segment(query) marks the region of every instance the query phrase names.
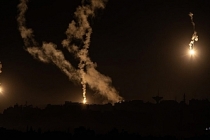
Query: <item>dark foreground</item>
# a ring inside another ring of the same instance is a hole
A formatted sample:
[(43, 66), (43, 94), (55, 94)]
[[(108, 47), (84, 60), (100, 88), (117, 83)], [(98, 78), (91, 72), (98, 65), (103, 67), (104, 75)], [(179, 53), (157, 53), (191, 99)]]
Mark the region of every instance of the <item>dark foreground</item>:
[(67, 139), (71, 140), (76, 139), (83, 139), (81, 138), (88, 139), (98, 139), (102, 140), (115, 139), (129, 139), (148, 140), (156, 139), (165, 140), (171, 140), (182, 139), (187, 140), (196, 139), (202, 140), (204, 139), (209, 140), (210, 138), (210, 134), (200, 135), (201, 136), (196, 136), (185, 138), (177, 137), (168, 135), (164, 136), (151, 136), (153, 135), (145, 136), (141, 136), (140, 134), (134, 133), (129, 133), (125, 131), (119, 131), (118, 129), (114, 128), (106, 133), (102, 134), (96, 134), (94, 130), (86, 129), (87, 128), (80, 126), (82, 127), (75, 128), (73, 133), (61, 131), (53, 131), (41, 132), (41, 130), (36, 131), (31, 129), (25, 132), (20, 131), (16, 130), (9, 130), (4, 128), (0, 128), (0, 133), (1, 137), (3, 137), (9, 139), (25, 138), (30, 139), (48, 138), (61, 139)]
[(27, 138), (54, 137), (71, 139), (84, 138), (109, 139), (116, 138), (127, 138), (131, 139), (135, 138), (142, 139), (210, 139), (210, 102), (207, 100), (190, 100), (189, 105), (184, 102), (168, 101), (163, 101), (157, 104), (148, 103), (144, 103), (141, 101), (133, 101), (118, 103), (114, 105), (110, 104), (100, 105), (92, 105), (68, 102), (63, 105), (48, 105), (43, 109), (38, 108), (31, 105), (15, 105), (4, 110), (3, 114), (0, 114), (0, 135), (7, 137), (29, 137)]

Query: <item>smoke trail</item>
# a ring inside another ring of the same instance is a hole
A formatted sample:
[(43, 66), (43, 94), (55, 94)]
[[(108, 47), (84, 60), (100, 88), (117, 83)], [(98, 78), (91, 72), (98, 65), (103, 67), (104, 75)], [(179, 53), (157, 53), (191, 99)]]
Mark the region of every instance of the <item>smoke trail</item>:
[[(86, 85), (86, 83), (92, 88), (98, 91), (103, 95), (108, 97), (108, 99), (117, 102), (122, 99), (116, 93), (118, 92), (109, 84), (111, 83), (111, 79), (101, 74), (95, 69), (96, 65), (94, 64), (93, 63), (88, 55), (88, 50), (90, 42), (90, 38), (92, 31), (92, 29), (88, 21), (88, 17), (94, 16), (94, 11), (99, 8), (105, 8), (105, 2), (100, 0), (92, 0), (90, 5), (87, 5), (78, 7), (75, 13), (76, 19), (77, 17), (78, 24), (73, 20), (69, 25), (69, 27), (66, 32), (67, 37), (68, 38), (62, 41), (63, 46), (67, 48), (70, 52), (74, 52), (74, 54), (80, 61), (79, 67), (83, 76), (83, 82), (82, 82), (85, 91), (85, 83)], [(79, 40), (84, 43), (81, 49), (73, 43), (71, 41), (75, 39)], [(84, 72), (84, 67), (86, 71), (86, 73), (84, 73)], [(85, 92), (86, 91), (82, 92), (85, 94)]]
[(42, 46), (43, 47), (38, 47), (38, 43), (35, 41), (32, 29), (28, 29), (25, 24), (25, 13), (27, 9), (28, 8), (26, 4), (29, 1), (27, 0), (21, 0), (21, 2), (18, 6), (20, 12), (17, 19), (18, 23), (19, 30), (24, 41), (25, 47), (26, 45), (26, 50), (35, 58), (43, 62), (47, 63), (52, 62), (62, 70), (69, 78), (70, 79), (74, 80), (78, 80), (79, 79), (78, 72), (67, 60), (66, 61), (62, 52), (58, 50), (56, 50), (56, 45), (52, 43), (48, 43), (44, 42)]
[[(23, 38), (26, 49), (33, 57), (43, 62), (48, 63), (52, 62), (57, 66), (68, 76), (70, 80), (82, 83), (83, 89), (83, 102), (86, 102), (86, 84), (88, 84), (90, 88), (97, 91), (104, 96), (111, 102), (118, 102), (123, 98), (118, 95), (118, 92), (111, 85), (111, 78), (107, 77), (108, 76), (103, 75), (96, 70), (96, 64), (93, 63), (88, 55), (88, 50), (90, 43), (90, 38), (92, 31), (92, 29), (87, 19), (94, 16), (95, 10), (105, 7), (105, 1), (101, 0), (90, 0), (90, 4), (84, 4), (76, 9), (75, 13), (76, 20), (74, 20), (70, 23), (68, 28), (66, 32), (67, 38), (62, 41), (62, 45), (71, 53), (76, 56), (77, 59), (79, 59), (78, 69), (74, 68), (64, 57), (63, 53), (59, 50), (56, 49), (56, 45), (52, 43), (43, 43), (42, 47), (38, 47), (38, 43), (35, 41), (32, 29), (28, 29), (25, 24), (25, 13), (27, 9), (27, 0), (20, 0), (21, 3), (18, 6), (20, 12), (17, 19), (22, 39)], [(78, 40), (80, 43), (80, 45), (77, 45)]]
[(192, 36), (191, 40), (189, 44), (190, 50), (193, 50), (195, 40), (196, 41), (198, 41), (198, 36), (196, 31), (195, 30), (195, 24), (193, 20), (193, 13), (190, 12), (189, 15), (191, 19), (191, 22), (193, 26), (193, 30), (194, 32)]

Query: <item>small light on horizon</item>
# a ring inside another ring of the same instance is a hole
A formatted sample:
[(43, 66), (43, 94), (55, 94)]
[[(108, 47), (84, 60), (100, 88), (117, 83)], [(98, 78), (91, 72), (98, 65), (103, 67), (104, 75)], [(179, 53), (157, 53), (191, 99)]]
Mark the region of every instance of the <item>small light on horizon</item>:
[(86, 98), (83, 99), (83, 104), (86, 104), (87, 102)]

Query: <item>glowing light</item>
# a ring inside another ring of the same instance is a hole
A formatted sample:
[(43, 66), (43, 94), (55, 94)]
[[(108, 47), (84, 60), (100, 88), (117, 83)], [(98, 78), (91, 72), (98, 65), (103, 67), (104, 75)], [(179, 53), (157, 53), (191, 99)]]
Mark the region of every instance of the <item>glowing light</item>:
[(87, 102), (86, 98), (83, 99), (83, 104), (86, 104)]
[(3, 89), (1, 85), (0, 87), (0, 94), (4, 93), (3, 92)]
[(189, 53), (192, 57), (192, 55), (195, 55), (194, 47), (195, 41), (198, 41), (198, 36), (196, 31), (195, 30), (195, 24), (193, 20), (193, 13), (190, 12), (189, 15), (191, 19), (191, 22), (193, 26), (193, 30), (194, 32), (192, 36), (191, 40), (189, 44), (189, 50), (190, 48)]
[(190, 55), (194, 55), (195, 53), (196, 52), (192, 49), (190, 49), (189, 52)]

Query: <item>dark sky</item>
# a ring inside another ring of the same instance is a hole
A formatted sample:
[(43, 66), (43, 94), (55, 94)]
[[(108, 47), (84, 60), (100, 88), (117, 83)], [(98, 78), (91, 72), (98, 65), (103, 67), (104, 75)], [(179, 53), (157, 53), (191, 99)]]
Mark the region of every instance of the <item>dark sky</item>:
[[(158, 0), (109, 0), (106, 5), (105, 9), (97, 11), (94, 18), (90, 18), (89, 21), (93, 31), (91, 35), (89, 50), (89, 55), (92, 61), (97, 64), (96, 69), (102, 74), (111, 78), (113, 86), (125, 100), (136, 100), (153, 101), (152, 97), (158, 94), (168, 100), (182, 100), (184, 93), (188, 101), (190, 98), (203, 99), (210, 99), (210, 64), (209, 60), (210, 50), (210, 5), (208, 1), (194, 1), (176, 0), (172, 1)], [(3, 64), (2, 71), (0, 75), (0, 81), (4, 91), (0, 96), (0, 111), (16, 103), (23, 104), (26, 102), (35, 106), (41, 106), (47, 104), (63, 104), (65, 101), (82, 102), (82, 86), (73, 82), (57, 67), (51, 63), (44, 63), (34, 58), (25, 49), (23, 40), (18, 29), (17, 20), (18, 11), (17, 7), (19, 0), (0, 0), (0, 60)], [(26, 14), (26, 21), (27, 27), (33, 29), (35, 38), (41, 45), (42, 41), (57, 43), (57, 48), (63, 51), (66, 58), (75, 66), (79, 63), (74, 58), (66, 49), (62, 47), (61, 41), (66, 38), (65, 32), (70, 22), (75, 18), (74, 13), (77, 7), (82, 4), (80, 0), (29, 0), (28, 7)], [(189, 45), (193, 32), (193, 27), (189, 16), (189, 12), (193, 13), (193, 19), (199, 40), (195, 44), (196, 55), (191, 58), (188, 53)], [(104, 102), (102, 96), (88, 87), (87, 92), (87, 100), (91, 103), (97, 103)]]

